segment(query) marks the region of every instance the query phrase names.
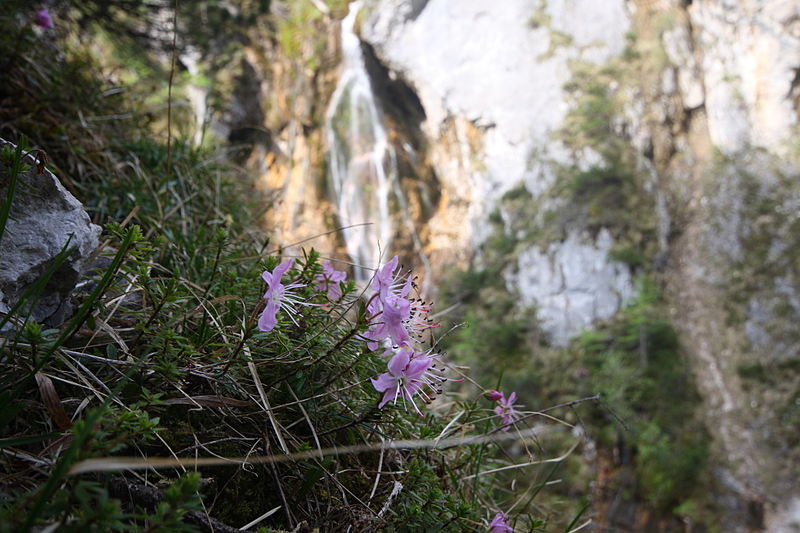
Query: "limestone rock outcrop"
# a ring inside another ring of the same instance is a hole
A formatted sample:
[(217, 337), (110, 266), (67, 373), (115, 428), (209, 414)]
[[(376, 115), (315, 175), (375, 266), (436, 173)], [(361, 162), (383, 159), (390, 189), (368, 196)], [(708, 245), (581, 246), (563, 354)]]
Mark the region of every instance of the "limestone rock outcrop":
[[(79, 280), (86, 266), (86, 261), (98, 246), (101, 228), (93, 224), (82, 205), (60, 182), (54, 174), (42, 166), (40, 174), (39, 161), (32, 154), (24, 156), (23, 163), (28, 168), (19, 175), (9, 217), (0, 244), (0, 313), (7, 313), (19, 300), (28, 288), (44, 274), (64, 249), (71, 250), (66, 259), (53, 273), (33, 307), (28, 309), (33, 320), (56, 326), (63, 321), (70, 309), (67, 299)], [(9, 162), (0, 160), (0, 197), (5, 199), (9, 184)], [(0, 138), (0, 150), (13, 150), (15, 145)]]
[[(589, 149), (576, 154), (553, 140), (569, 110), (568, 94), (564, 86), (571, 76), (570, 65), (574, 60), (602, 64), (623, 51), (630, 22), (622, 0), (600, 3), (589, 1), (533, 3), (522, 0), (505, 1), (502, 9), (492, 9), (480, 0), (455, 3), (433, 0), (423, 4), (399, 0), (379, 1), (362, 27), (362, 34), (383, 61), (417, 91), (428, 118), (422, 127), (430, 140), (432, 160), (448, 199), (428, 224), (453, 228), (452, 220), (468, 220), (443, 244), (469, 250), (487, 236), (486, 219), (504, 193), (522, 182), (532, 194), (539, 196), (556, 180), (555, 167), (560, 164), (593, 165), (597, 155)], [(611, 316), (633, 291), (625, 276), (612, 279), (598, 278), (593, 268), (562, 279), (557, 291), (527, 276), (510, 273), (516, 283), (532, 283), (520, 289), (527, 302), (539, 306), (545, 330), (556, 344), (562, 345), (593, 321)], [(569, 247), (559, 247), (559, 264), (584, 265), (582, 257), (594, 254), (605, 255), (591, 238), (578, 229), (571, 238)], [(609, 300), (587, 306), (575, 300), (585, 289), (584, 279), (591, 279), (600, 294), (615, 294)], [(456, 255), (449, 248), (437, 249), (433, 242), (430, 250), (436, 264)], [(525, 257), (533, 257), (536, 253), (532, 248)]]

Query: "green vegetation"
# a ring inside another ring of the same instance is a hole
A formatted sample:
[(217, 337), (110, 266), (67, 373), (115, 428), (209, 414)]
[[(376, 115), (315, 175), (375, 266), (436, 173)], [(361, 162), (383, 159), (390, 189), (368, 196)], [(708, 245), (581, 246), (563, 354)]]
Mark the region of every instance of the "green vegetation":
[[(575, 161), (596, 160), (592, 165), (562, 165), (545, 161), (556, 169), (557, 177), (549, 191), (535, 198), (521, 185), (504, 195), (490, 220), (492, 227), (476, 262), (462, 271), (451, 272), (443, 288), (444, 306), (454, 306), (448, 325), (462, 325), (442, 341), (450, 354), (484, 382), (497, 382), (498, 389), (518, 391), (523, 403), (534, 410), (600, 394), (600, 400), (565, 414), (564, 421), (581, 427), (598, 447), (598, 472), (574, 456), (560, 465), (566, 484), (546, 494), (540, 505), (580, 510), (572, 496), (586, 493), (589, 483), (657, 512), (660, 516), (687, 515), (701, 523), (713, 524), (715, 509), (705, 495), (710, 438), (695, 409), (700, 401), (675, 331), (668, 318), (653, 265), (657, 250), (654, 180), (619, 126), (625, 106), (626, 88), (640, 82), (638, 74), (649, 67), (641, 44), (632, 33), (626, 53), (605, 65), (577, 61), (572, 64), (573, 77), (565, 87), (572, 103), (562, 128), (554, 137), (575, 154)], [(566, 349), (551, 347), (536, 322), (536, 309), (521, 309), (513, 288), (506, 285), (505, 276), (514, 269), (518, 252), (536, 245), (543, 251), (572, 231), (596, 233), (605, 228), (616, 241), (608, 259), (628, 265), (641, 278), (637, 297), (613, 317), (576, 338)], [(566, 441), (557, 435), (543, 439), (543, 444)], [(488, 361), (483, 354), (490, 344), (495, 356)], [(544, 15), (535, 20), (537, 26), (550, 23)], [(504, 317), (502, 327), (490, 320), (498, 316)]]
[[(566, 349), (548, 348), (537, 328), (534, 310), (519, 309), (516, 299), (502, 286), (485, 282), (493, 277), (486, 271), (469, 270), (454, 276), (447, 285), (446, 304), (462, 303), (450, 320), (462, 326), (443, 341), (450, 355), (470, 369), (470, 374), (486, 382), (497, 382), (500, 389), (519, 391), (524, 403), (533, 409), (600, 394), (602, 401), (565, 416), (566, 422), (584, 425), (588, 434), (605, 449), (615, 448), (632, 459), (622, 467), (635, 471), (638, 482), (629, 498), (648, 500), (658, 511), (669, 513), (678, 509), (704, 509), (706, 505), (701, 491), (708, 451), (709, 435), (696, 417), (695, 409), (700, 401), (682, 355), (676, 332), (663, 312), (657, 289), (648, 281), (641, 284), (638, 297), (609, 321), (581, 335)], [(547, 502), (554, 505), (573, 492), (583, 493), (592, 476), (577, 459), (566, 463), (568, 487), (547, 495)], [(491, 318), (496, 316), (506, 317), (500, 325)], [(494, 355), (488, 361), (484, 355), (488, 351)], [(623, 483), (621, 474), (618, 482), (613, 479), (608, 483)]]
[(287, 14), (278, 18), (277, 23), (277, 40), (283, 51), (290, 59), (300, 62), (307, 68), (314, 70), (320, 67), (320, 61), (329, 54), (325, 32), (321, 30), (320, 24), (325, 17), (329, 15), (339, 18), (345, 17), (349, 0), (325, 0), (318, 3), (325, 6), (329, 12), (325, 13), (313, 2), (287, 2)]
[[(0, 225), (4, 229), (31, 147), (47, 151), (49, 166), (84, 202), (94, 221), (104, 226), (103, 245), (92, 269), (72, 296), (77, 311), (62, 325), (48, 329), (29, 320), (26, 311), (70, 250), (65, 250), (16, 307), (0, 319), (5, 327), (0, 344), (0, 532), (50, 528), (62, 531), (228, 531), (254, 521), (262, 531), (355, 529), (361, 531), (483, 531), (496, 512), (510, 509), (515, 500), (507, 488), (514, 478), (487, 472), (511, 464), (496, 431), (496, 419), (484, 401), (471, 400), (483, 390), (444, 391), (441, 401), (417, 414), (398, 403), (378, 408), (379, 396), (369, 379), (386, 370), (386, 361), (360, 338), (373, 319), (351, 283), (340, 286), (344, 296), (332, 304), (313, 286), (322, 269), (317, 251), (300, 253), (286, 280), (305, 285), (296, 294), (306, 303), (292, 319), (283, 311), (274, 330), (265, 333), (256, 327), (265, 289), (260, 276), (281, 263), (281, 248), (257, 225), (268, 202), (250, 175), (230, 163), (224, 148), (196, 147), (185, 136), (188, 121), (174, 119), (171, 138), (163, 130), (163, 116), (173, 106), (162, 86), (144, 105), (136, 90), (120, 90), (108, 80), (106, 68), (123, 69), (131, 81), (164, 73), (144, 47), (99, 52), (94, 59), (81, 42), (92, 23), (127, 31), (137, 12), (125, 13), (120, 0), (104, 11), (101, 3), (87, 2), (83, 10), (57, 13), (57, 33), (48, 34), (33, 28), (28, 3), (16, 2), (0, 18), (0, 50), (9, 63), (0, 85), (4, 137), (18, 142), (19, 150), (3, 150)], [(513, 507), (517, 531), (541, 531), (547, 525), (533, 500), (544, 485), (539, 483), (526, 501)], [(425, 447), (348, 452), (346, 447), (386, 442), (418, 438)], [(517, 343), (506, 326), (489, 334), (511, 339), (505, 349), (510, 356)], [(108, 470), (99, 469), (96, 459), (117, 461)], [(197, 466), (194, 458), (217, 460), (217, 464)], [(489, 441), (460, 442), (489, 436)]]
[[(584, 392), (599, 392), (605, 400), (607, 408), (597, 407), (590, 418), (599, 430), (598, 437), (610, 446), (621, 442), (635, 452), (635, 465), (643, 493), (657, 508), (668, 511), (691, 495), (702, 475), (708, 452), (708, 434), (695, 418), (694, 407), (700, 401), (681, 354), (676, 332), (660, 311), (656, 289), (645, 281), (640, 289), (638, 298), (604, 326), (584, 334), (576, 340), (574, 348), (580, 363), (587, 369), (587, 377), (582, 386)], [(628, 428), (619, 428), (618, 419), (624, 421)]]
[(615, 256), (632, 266), (639, 266), (652, 260), (656, 251), (655, 199), (649, 189), (651, 177), (643, 168), (634, 149), (617, 129), (617, 117), (622, 113), (623, 105), (618, 84), (630, 75), (629, 69), (633, 69), (626, 60), (618, 59), (603, 67), (579, 63), (573, 64), (573, 78), (565, 87), (573, 100), (571, 108), (557, 137), (573, 150), (592, 151), (600, 156), (601, 161), (587, 168), (565, 167), (560, 168), (560, 178), (550, 194), (567, 201), (567, 209), (560, 214), (560, 222), (595, 231), (604, 227), (611, 232), (617, 244)]

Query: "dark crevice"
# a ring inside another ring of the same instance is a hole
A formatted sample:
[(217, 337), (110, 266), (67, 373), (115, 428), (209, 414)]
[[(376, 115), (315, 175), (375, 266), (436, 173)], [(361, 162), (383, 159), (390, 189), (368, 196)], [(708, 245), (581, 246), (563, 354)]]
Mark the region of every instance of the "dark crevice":
[(268, 146), (271, 140), (268, 132), (264, 129), (265, 115), (261, 105), (261, 88), (258, 74), (253, 66), (247, 60), (241, 59), (241, 73), (234, 81), (233, 93), (228, 112), (227, 126), (230, 128), (227, 140), (233, 145), (241, 148), (233, 156), (242, 162), (256, 146)]
[(790, 84), (789, 97), (793, 103), (795, 112), (800, 118), (800, 67), (794, 69), (794, 78)]
[(410, 12), (406, 15), (406, 20), (415, 20), (422, 12), (428, 4), (428, 0), (411, 0), (411, 8)]
[[(440, 199), (441, 186), (438, 177), (427, 156), (427, 141), (421, 127), (426, 118), (425, 110), (414, 88), (398, 73), (387, 68), (376, 54), (375, 49), (368, 43), (361, 41), (365, 67), (369, 76), (373, 93), (383, 112), (388, 137), (395, 150), (399, 182), (405, 196), (405, 204), (416, 228), (423, 228), (435, 211)], [(395, 237), (395, 242), (398, 249), (417, 249), (413, 236), (405, 229), (400, 229), (400, 234)], [(417, 237), (424, 242), (426, 237), (418, 233)], [(424, 2), (418, 6), (420, 11), (424, 6)]]
[(410, 140), (416, 149), (423, 145), (423, 138), (420, 127), (426, 116), (424, 108), (415, 91), (402, 77), (391, 71), (378, 59), (372, 46), (366, 42), (362, 42), (362, 47), (365, 65), (371, 81), (373, 91), (384, 111), (392, 121), (396, 123), (401, 134)]

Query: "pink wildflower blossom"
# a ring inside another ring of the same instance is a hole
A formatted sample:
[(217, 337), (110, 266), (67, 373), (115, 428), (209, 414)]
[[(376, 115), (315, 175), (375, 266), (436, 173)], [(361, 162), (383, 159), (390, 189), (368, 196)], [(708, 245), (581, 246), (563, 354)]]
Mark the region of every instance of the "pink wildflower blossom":
[[(440, 393), (439, 385), (447, 379), (435, 373), (441, 370), (434, 365), (434, 356), (427, 353), (421, 353), (405, 348), (401, 348), (388, 363), (388, 371), (371, 380), (374, 389), (385, 394), (379, 404), (380, 409), (390, 401), (396, 404), (398, 398), (410, 401), (418, 413), (422, 415), (413, 398), (416, 394), (420, 395), (425, 403), (430, 403), (433, 393)], [(425, 387), (429, 389), (430, 395), (424, 391)]]
[(295, 305), (302, 305), (303, 303), (296, 294), (295, 290), (306, 285), (299, 283), (281, 284), (281, 277), (293, 266), (294, 260), (289, 260), (275, 267), (272, 272), (266, 271), (262, 273), (262, 279), (267, 283), (267, 290), (263, 297), (266, 301), (266, 305), (258, 321), (258, 327), (261, 332), (270, 332), (277, 323), (277, 314), (279, 310), (283, 310), (293, 322), (297, 323), (293, 315), (295, 311)]
[(46, 30), (54, 28), (54, 22), (49, 10), (45, 8), (37, 11), (34, 19), (34, 23), (38, 26)]
[(495, 402), (503, 398), (503, 394), (496, 390), (489, 390), (485, 392), (485, 394), (486, 398), (491, 401)]
[(421, 337), (424, 329), (437, 326), (426, 317), (431, 307), (421, 300), (408, 298), (409, 294), (414, 286), (410, 271), (402, 272), (398, 265), (398, 257), (394, 256), (388, 263), (378, 270), (370, 287), (377, 292), (368, 302), (368, 310), (373, 320), (369, 330), (363, 337), (369, 341), (368, 346), (371, 350), (377, 349), (379, 342), (389, 338), (396, 347), (410, 344), (412, 339)]
[(504, 394), (500, 393), (500, 396), (497, 400), (497, 405), (494, 409), (495, 414), (501, 418), (502, 422), (505, 426), (501, 431), (508, 431), (512, 423), (519, 418), (519, 414), (515, 408), (523, 406), (513, 404), (517, 396), (515, 392), (512, 392), (507, 399)]
[(514, 533), (514, 529), (509, 526), (507, 522), (507, 518), (503, 512), (498, 512), (493, 519), (489, 525), (490, 529), (490, 533)]
[(318, 291), (327, 291), (328, 300), (333, 301), (338, 301), (342, 294), (340, 283), (345, 281), (347, 276), (345, 272), (335, 270), (331, 263), (326, 261), (323, 265), (323, 272), (315, 277), (315, 289)]

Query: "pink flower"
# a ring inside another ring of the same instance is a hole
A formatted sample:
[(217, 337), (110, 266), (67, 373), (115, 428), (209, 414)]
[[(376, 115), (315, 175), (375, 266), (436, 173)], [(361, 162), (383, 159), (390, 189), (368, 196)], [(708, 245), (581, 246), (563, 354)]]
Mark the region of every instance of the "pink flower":
[(495, 414), (499, 416), (505, 426), (501, 431), (508, 431), (510, 426), (515, 420), (519, 418), (519, 414), (515, 408), (524, 406), (520, 405), (514, 405), (517, 396), (515, 392), (512, 392), (507, 399), (504, 394), (500, 393), (500, 396), (497, 400), (497, 405), (494, 409)]
[(438, 326), (427, 319), (427, 315), (430, 310), (429, 305), (419, 299), (407, 298), (413, 287), (413, 282), (410, 270), (402, 273), (398, 267), (398, 257), (394, 256), (388, 263), (378, 270), (370, 287), (377, 292), (369, 301), (368, 309), (373, 321), (368, 332), (362, 336), (369, 341), (368, 347), (372, 350), (377, 349), (379, 342), (389, 338), (396, 347), (411, 344), (412, 339), (421, 337), (424, 329)]
[(503, 394), (496, 390), (489, 390), (485, 392), (485, 394), (486, 398), (491, 401), (495, 402), (503, 398)]
[(489, 525), (490, 529), (490, 533), (514, 533), (514, 530), (508, 525), (506, 515), (502, 512), (498, 512), (493, 519)]
[(277, 323), (277, 312), (282, 309), (296, 325), (297, 323), (293, 316), (295, 312), (294, 306), (304, 304), (293, 291), (306, 285), (300, 283), (282, 284), (281, 279), (284, 273), (293, 266), (294, 260), (289, 260), (275, 267), (272, 272), (266, 271), (262, 273), (262, 279), (267, 283), (267, 290), (263, 297), (266, 301), (266, 305), (258, 321), (258, 327), (261, 332), (270, 332)]
[(314, 288), (318, 291), (327, 291), (328, 300), (333, 301), (338, 301), (342, 294), (340, 283), (345, 281), (347, 276), (345, 272), (335, 270), (328, 260), (323, 265), (323, 273), (317, 275), (314, 281), (316, 284)]
[(49, 10), (45, 8), (37, 11), (34, 19), (34, 23), (38, 26), (46, 30), (54, 28), (54, 22)]
[(371, 380), (374, 388), (384, 394), (379, 406), (380, 409), (390, 401), (396, 404), (398, 398), (410, 401), (417, 413), (422, 414), (413, 399), (414, 395), (419, 394), (427, 404), (432, 398), (422, 389), (427, 387), (432, 391), (439, 393), (438, 385), (447, 379), (433, 373), (438, 369), (433, 365), (434, 360), (432, 356), (426, 353), (421, 353), (405, 348), (401, 348), (388, 363), (388, 371)]
[(388, 292), (399, 292), (406, 296), (412, 287), (412, 281), (409, 277), (410, 271), (406, 271), (404, 276), (402, 272), (397, 272), (399, 259), (396, 255), (381, 268), (377, 272), (371, 283), (371, 288), (380, 294), (384, 295)]

